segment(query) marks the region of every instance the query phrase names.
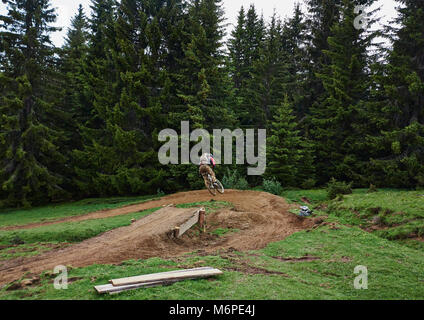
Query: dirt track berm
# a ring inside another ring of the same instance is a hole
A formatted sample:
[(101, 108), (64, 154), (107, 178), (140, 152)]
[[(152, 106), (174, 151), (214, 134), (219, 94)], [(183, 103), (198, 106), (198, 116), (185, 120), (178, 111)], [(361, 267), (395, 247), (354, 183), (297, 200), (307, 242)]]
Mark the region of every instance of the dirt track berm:
[[(294, 209), (298, 210), (300, 206), (288, 204), (283, 198), (265, 192), (228, 190), (218, 198), (229, 206), (215, 209), (207, 213), (207, 233), (189, 229), (200, 221), (205, 226), (201, 213), (193, 220), (193, 216), (199, 208), (191, 208), (161, 207), (171, 204), (178, 205), (211, 201), (211, 194), (206, 190), (174, 194), (150, 201), (115, 209), (98, 211), (78, 216), (65, 218), (55, 221), (47, 221), (18, 227), (18, 229), (38, 228), (42, 226), (91, 220), (130, 214), (154, 208), (161, 208), (127, 226), (107, 231), (94, 237), (66, 247), (55, 249), (33, 257), (18, 258), (4, 262), (0, 269), (0, 285), (19, 279), (28, 272), (35, 275), (52, 270), (58, 265), (71, 266), (76, 268), (99, 264), (118, 264), (128, 260), (148, 259), (155, 257), (169, 259), (201, 250), (204, 254), (214, 254), (218, 251), (233, 248), (238, 251), (245, 251), (261, 249), (265, 247), (271, 242), (279, 241), (296, 232), (314, 227), (312, 219), (301, 219), (289, 210)], [(212, 232), (216, 229), (229, 230), (223, 237)], [(178, 238), (167, 235), (174, 232), (175, 227), (180, 227)], [(185, 227), (189, 227), (184, 234), (180, 233)]]

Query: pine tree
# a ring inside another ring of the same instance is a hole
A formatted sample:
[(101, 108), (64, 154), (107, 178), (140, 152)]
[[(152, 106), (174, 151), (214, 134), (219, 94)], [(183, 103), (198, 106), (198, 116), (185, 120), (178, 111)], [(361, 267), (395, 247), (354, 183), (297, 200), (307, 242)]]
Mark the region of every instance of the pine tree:
[(377, 33), (373, 32), (366, 32), (362, 29), (358, 30), (354, 27), (354, 20), (356, 16), (354, 12), (355, 1), (343, 0), (342, 21), (334, 25), (331, 30), (333, 36), (328, 37), (329, 49), (323, 51), (329, 61), (329, 65), (323, 67), (322, 73), (316, 75), (322, 80), (325, 91), (326, 99), (315, 105), (312, 110), (313, 117), (312, 122), (313, 126), (312, 134), (316, 144), (317, 156), (317, 171), (320, 175), (320, 182), (324, 183), (332, 177), (341, 180), (353, 180), (359, 184), (365, 184), (364, 179), (358, 166), (366, 155), (360, 152), (365, 134), (362, 129), (363, 118), (362, 114), (363, 102), (367, 100), (369, 96), (370, 78), (368, 70), (369, 62), (368, 49)]
[(56, 16), (48, 0), (11, 0), (2, 2), (7, 4), (8, 14), (0, 17), (2, 28), (0, 32), (2, 72), (0, 76), (0, 92), (4, 93), (0, 96), (0, 157), (1, 161), (0, 178), (0, 193), (1, 205), (14, 206), (37, 204), (52, 200), (57, 200), (65, 194), (61, 186), (62, 178), (61, 174), (65, 160), (64, 156), (58, 150), (61, 143), (61, 133), (56, 130), (53, 123), (60, 119), (61, 111), (56, 108), (52, 86), (55, 65), (54, 50), (48, 35), (58, 29), (50, 25), (56, 21)]
[(236, 90), (235, 94), (239, 94), (239, 90), (242, 88), (243, 81), (246, 76), (245, 72), (246, 68), (246, 57), (248, 53), (246, 45), (246, 34), (245, 30), (246, 18), (244, 7), (242, 6), (240, 10), (238, 15), (237, 24), (235, 28), (231, 33), (231, 37), (228, 42), (229, 55), (230, 61), (230, 67), (233, 83)]
[(308, 72), (309, 64), (307, 51), (305, 46), (307, 37), (307, 25), (300, 7), (300, 4), (296, 4), (293, 14), (293, 17), (285, 21), (282, 29), (281, 40), (283, 48), (284, 64), (283, 90), (285, 94), (287, 94), (295, 107), (295, 111), (299, 118), (305, 117), (309, 109), (308, 102), (308, 95), (310, 89), (306, 86), (308, 78)]
[(266, 176), (270, 178), (276, 178), (283, 186), (288, 187), (300, 186), (303, 178), (302, 173), (300, 169), (304, 160), (306, 160), (307, 146), (300, 134), (300, 132), (297, 128), (296, 116), (293, 113), (293, 109), (286, 95), (285, 101), (276, 109), (275, 115), (271, 123), (270, 137), (267, 142), (267, 154), (268, 163)]
[(72, 119), (69, 119), (66, 130), (70, 140), (68, 147), (69, 151), (77, 148), (81, 148), (81, 144), (82, 140), (80, 135), (78, 126), (87, 122), (91, 116), (90, 102), (85, 99), (87, 96), (88, 85), (84, 67), (86, 62), (88, 51), (88, 23), (82, 5), (80, 5), (77, 14), (71, 19), (71, 26), (68, 30), (64, 46), (61, 53), (61, 72), (63, 75), (63, 85), (65, 88), (65, 95), (62, 99), (64, 105), (64, 109), (69, 111), (72, 115)]
[(236, 89), (236, 93), (239, 94), (246, 80), (251, 78), (250, 72), (251, 72), (253, 64), (260, 56), (259, 50), (260, 50), (262, 41), (264, 40), (265, 28), (263, 18), (258, 17), (255, 6), (251, 4), (246, 14), (244, 7), (242, 6), (239, 12), (236, 28), (231, 32), (231, 36), (228, 42), (229, 55), (231, 66), (231, 70), (233, 82)]
[[(223, 24), (224, 20), (221, 0), (201, 0), (189, 2), (184, 17), (182, 46), (183, 56), (177, 60), (177, 68), (171, 76), (175, 79), (177, 102), (171, 109), (169, 116), (171, 123), (170, 128), (179, 129), (182, 121), (189, 121), (191, 129), (203, 128), (210, 132), (214, 129), (225, 128), (232, 128), (236, 120), (231, 110), (233, 99), (232, 87), (223, 47), (223, 39), (225, 32)], [(199, 176), (197, 167), (190, 165), (177, 167), (172, 167), (172, 177), (181, 185), (196, 188), (202, 187), (202, 181)]]
[(284, 95), (282, 81), (284, 67), (283, 54), (283, 48), (281, 36), (282, 30), (281, 22), (274, 12), (269, 28), (266, 33), (260, 53), (260, 59), (254, 62), (250, 73), (251, 79), (246, 81), (244, 93), (244, 105), (248, 112), (247, 124), (256, 128), (266, 128), (268, 120), (272, 119), (273, 109), (284, 101)]
[(223, 22), (225, 21), (222, 0), (203, 0), (199, 1), (194, 1), (188, 14), (192, 17), (192, 29), (193, 27), (192, 40), (186, 52), (186, 58), (197, 56), (199, 66), (192, 66), (196, 69), (198, 87), (195, 89), (198, 102), (193, 106), (200, 108), (205, 119), (204, 128), (210, 130), (218, 128), (223, 128), (232, 127), (234, 120), (230, 107), (232, 99), (231, 85), (228, 70), (225, 66), (225, 54), (223, 46), (223, 39), (225, 35), (225, 27)]
[(368, 105), (368, 115), (371, 126), (374, 130), (368, 136), (368, 147), (371, 152), (371, 161), (367, 167), (367, 173), (372, 184), (393, 187), (424, 187), (424, 30), (424, 3), (420, 1), (398, 0), (401, 5), (398, 9), (399, 15), (392, 25), (400, 27), (388, 27), (387, 33), (393, 42), (393, 49), (389, 52), (387, 62), (376, 76), (376, 85), (373, 91), (373, 98)]
[[(245, 49), (247, 53), (245, 58), (246, 62), (246, 66), (252, 67), (255, 61), (260, 58), (261, 51), (265, 35), (265, 22), (263, 16), (259, 17), (256, 10), (255, 5), (251, 4), (247, 13), (245, 30), (246, 28), (246, 38)], [(247, 73), (251, 70), (247, 69), (246, 71)]]
[(260, 99), (260, 97), (255, 97), (256, 90), (252, 89), (253, 81), (253, 74), (257, 73), (260, 68), (260, 59), (264, 49), (265, 37), (266, 29), (263, 17), (259, 17), (253, 4), (251, 4), (244, 20), (240, 18), (237, 26), (238, 34), (233, 34), (233, 38), (230, 41), (230, 50), (235, 50), (234, 44), (238, 42), (238, 50), (243, 54), (243, 60), (238, 68), (235, 64), (234, 56), (235, 52), (230, 51), (230, 61), (232, 70), (238, 70), (238, 79), (234, 78), (235, 74), (233, 74), (233, 82), (236, 87), (237, 100), (234, 108), (241, 127), (247, 128), (250, 127), (258, 127), (264, 124), (265, 118), (260, 106), (253, 104), (252, 98)]
[(115, 24), (117, 48), (114, 54), (116, 61), (116, 69), (120, 76), (116, 86), (122, 88), (119, 100), (110, 112), (107, 122), (108, 129), (113, 137), (111, 151), (114, 156), (111, 160), (116, 171), (110, 173), (113, 185), (120, 194), (132, 194), (147, 193), (151, 190), (157, 190), (163, 182), (164, 174), (158, 167), (156, 144), (158, 133), (157, 129), (166, 125), (163, 118), (161, 105), (163, 82), (167, 77), (166, 70), (160, 67), (162, 56), (163, 39), (162, 35), (163, 29), (162, 22), (166, 12), (173, 8), (168, 6), (167, 1), (123, 0), (119, 8), (117, 20)]
[(113, 0), (92, 0), (91, 8), (92, 12), (92, 16), (89, 20), (89, 51), (87, 57), (85, 66), (86, 74), (90, 88), (89, 89), (87, 100), (92, 101), (92, 106), (98, 115), (98, 118), (95, 125), (104, 125), (104, 120), (106, 117), (107, 108), (112, 104), (116, 98), (116, 93), (112, 85), (116, 80), (118, 76), (114, 68), (114, 64), (112, 54), (112, 50), (116, 45), (114, 27), (114, 17), (117, 3)]
[(308, 14), (306, 21), (308, 28), (307, 44), (306, 48), (308, 53), (309, 61), (308, 76), (304, 85), (308, 93), (305, 97), (304, 103), (305, 107), (304, 113), (309, 116), (309, 108), (314, 104), (321, 101), (326, 98), (325, 91), (321, 80), (315, 75), (322, 72), (323, 68), (330, 63), (329, 57), (323, 53), (329, 49), (328, 37), (333, 36), (332, 27), (340, 21), (340, 14), (342, 0), (326, 1), (328, 0), (305, 0)]
[(112, 49), (115, 45), (114, 22), (115, 0), (91, 0), (92, 15), (89, 20), (89, 35), (88, 40), (89, 48), (83, 65), (84, 77), (88, 87), (83, 93), (83, 99), (87, 102), (86, 107), (87, 112), (91, 115), (86, 122), (79, 124), (79, 133), (82, 138), (82, 146), (73, 151), (73, 158), (76, 173), (75, 183), (78, 187), (81, 196), (93, 196), (113, 194), (113, 189), (101, 179), (103, 173), (111, 169), (108, 165), (109, 156), (108, 149), (104, 147), (113, 139), (107, 129), (107, 119), (108, 111), (118, 100), (117, 88), (113, 86), (118, 76), (115, 69), (112, 54)]

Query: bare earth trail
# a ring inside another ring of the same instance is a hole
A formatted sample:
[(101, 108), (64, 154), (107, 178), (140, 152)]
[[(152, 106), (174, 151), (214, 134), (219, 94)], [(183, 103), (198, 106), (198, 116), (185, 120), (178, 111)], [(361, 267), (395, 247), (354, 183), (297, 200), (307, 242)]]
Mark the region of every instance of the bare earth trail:
[[(224, 209), (207, 215), (207, 225), (214, 228), (233, 228), (241, 231), (228, 234), (224, 237), (213, 236), (209, 234), (196, 235), (190, 232), (177, 240), (169, 238), (166, 233), (190, 216), (194, 209), (180, 209), (169, 207), (160, 210), (144, 218), (129, 226), (112, 230), (95, 237), (65, 248), (53, 250), (44, 254), (29, 258), (19, 258), (4, 262), (0, 267), (0, 284), (2, 285), (21, 278), (25, 273), (38, 274), (44, 271), (51, 270), (58, 265), (66, 265), (74, 267), (82, 267), (94, 264), (117, 264), (129, 259), (145, 259), (153, 257), (170, 258), (201, 249), (205, 253), (213, 253), (219, 250), (233, 248), (239, 251), (253, 250), (264, 248), (268, 243), (282, 240), (294, 233), (312, 227), (313, 221), (301, 218), (289, 212), (293, 206), (288, 204), (283, 198), (262, 192), (227, 190), (226, 194), (217, 196), (213, 200), (230, 202), (234, 205), (234, 209)], [(160, 199), (117, 209), (95, 212), (81, 216), (37, 224), (37, 226), (74, 221), (79, 221), (109, 217), (141, 211), (162, 206), (208, 201), (214, 198), (206, 191), (194, 191), (171, 195)]]
[[(19, 226), (10, 226), (0, 228), (0, 230), (8, 231), (13, 230), (30, 229), (38, 227), (57, 224), (67, 222), (76, 222), (113, 217), (142, 211), (172, 204), (176, 205), (183, 204), (207, 201), (211, 200), (231, 202), (233, 204), (242, 208), (246, 208), (247, 207), (242, 205), (248, 200), (251, 195), (258, 197), (258, 192), (254, 192), (233, 190), (229, 190), (223, 195), (219, 195), (215, 198), (206, 190), (202, 191), (184, 192), (163, 197), (159, 199), (144, 202), (139, 204), (126, 206), (120, 208), (103, 210), (81, 215), (54, 220), (27, 224)], [(248, 206), (255, 201), (250, 201), (246, 204)]]

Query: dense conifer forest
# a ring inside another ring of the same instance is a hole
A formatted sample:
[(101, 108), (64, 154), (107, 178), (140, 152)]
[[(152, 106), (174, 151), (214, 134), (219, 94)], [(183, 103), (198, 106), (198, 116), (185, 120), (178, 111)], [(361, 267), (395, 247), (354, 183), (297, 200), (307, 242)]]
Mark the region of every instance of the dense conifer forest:
[[(247, 177), (247, 166), (223, 165), (216, 168), (219, 176), (236, 172), (253, 187), (266, 179), (276, 179), (286, 188), (311, 188), (324, 186), (333, 178), (339, 181), (352, 182), (354, 187), (424, 188), (424, 1), (398, 0), (398, 19), (382, 30), (355, 28), (355, 7), (359, 4), (372, 5), (376, 0), (359, 1), (349, 0), (304, 0), (304, 5), (298, 4), (293, 13), (277, 12), (271, 17), (263, 17), (253, 5), (240, 8), (236, 25), (228, 35), (222, 0), (92, 0), (90, 15), (80, 6), (73, 18), (63, 47), (55, 47), (51, 40), (56, 14), (48, 0), (1, 0), (7, 11), (0, 18), (0, 207), (28, 206), (80, 198), (155, 194), (159, 192), (169, 193), (203, 187), (195, 165), (163, 166), (158, 162), (159, 132), (168, 127), (180, 132), (181, 121), (190, 121), (191, 128), (218, 129), (267, 129), (267, 170), (263, 177)], [(378, 14), (368, 12), (370, 25)]]

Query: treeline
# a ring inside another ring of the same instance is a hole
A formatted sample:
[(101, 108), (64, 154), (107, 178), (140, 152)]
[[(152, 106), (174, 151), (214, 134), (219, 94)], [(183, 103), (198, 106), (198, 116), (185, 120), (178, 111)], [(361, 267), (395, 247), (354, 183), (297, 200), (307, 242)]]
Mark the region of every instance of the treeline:
[[(5, 0), (8, 13), (0, 18), (0, 206), (26, 206), (81, 197), (148, 194), (203, 187), (197, 169), (194, 165), (160, 166), (157, 153), (161, 145), (157, 136), (162, 129), (171, 128), (179, 132), (181, 121), (190, 121), (191, 129), (259, 128), (268, 130), (267, 152), (268, 166), (264, 178), (276, 178), (286, 187), (310, 188), (325, 184), (332, 178), (353, 182), (356, 187), (401, 187), (414, 188), (424, 186), (424, 1), (400, 0), (396, 24), (379, 31), (355, 28), (355, 6), (361, 4), (372, 5), (375, 1), (334, 0), (305, 0), (306, 13), (297, 5), (290, 18), (284, 20), (276, 13), (266, 21), (253, 6), (241, 8), (236, 25), (227, 39), (222, 0), (92, 0), (90, 17), (86, 16), (81, 6), (73, 18), (63, 47), (55, 48), (50, 40), (56, 15), (48, 0)], [(389, 38), (391, 45), (389, 50), (375, 46), (374, 39), (382, 35)], [(219, 166), (218, 176), (230, 169), (244, 176), (246, 167), (235, 166)], [(248, 177), (252, 185), (262, 182), (262, 177)]]

